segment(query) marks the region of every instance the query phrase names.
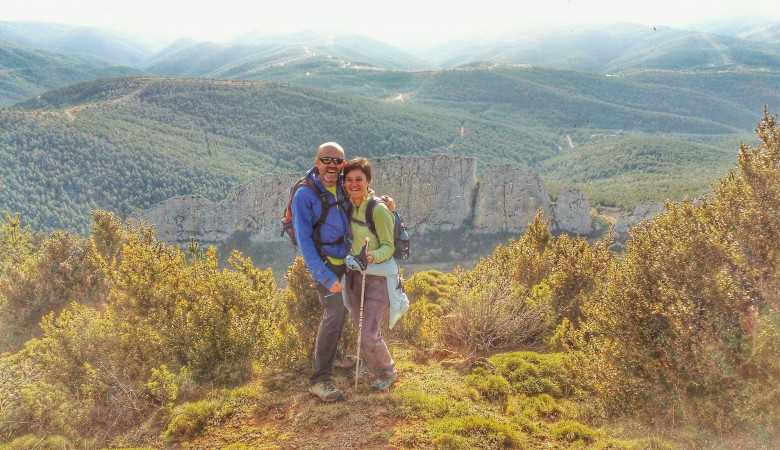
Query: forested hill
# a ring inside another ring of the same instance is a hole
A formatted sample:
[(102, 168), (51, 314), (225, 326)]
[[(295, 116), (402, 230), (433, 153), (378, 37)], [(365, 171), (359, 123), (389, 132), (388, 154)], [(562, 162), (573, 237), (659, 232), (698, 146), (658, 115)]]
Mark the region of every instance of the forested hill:
[(52, 89), (84, 81), (106, 77), (133, 76), (143, 74), (140, 70), (127, 67), (113, 67), (106, 61), (93, 56), (72, 54), (68, 55), (39, 50), (35, 50), (0, 40), (0, 107), (5, 107), (39, 93)]
[[(211, 198), (222, 198), (230, 187), (264, 173), (300, 171), (311, 166), (314, 150), (322, 141), (337, 140), (353, 155), (372, 157), (399, 154), (429, 155), (437, 153), (468, 154), (479, 152), (484, 163), (512, 163), (528, 167), (531, 160), (555, 153), (566, 137), (455, 116), (406, 109), (394, 105), (283, 84), (149, 78), (130, 78), (86, 83), (46, 93), (15, 108), (0, 111), (0, 210), (20, 211), (36, 230), (63, 229), (85, 231), (91, 209), (106, 208), (126, 216), (175, 195), (202, 194)], [(468, 121), (468, 132), (462, 129)]]
[[(735, 162), (733, 149), (744, 134), (654, 135), (605, 132), (591, 128), (536, 127), (490, 121), (464, 110), (422, 109), (285, 84), (194, 79), (126, 78), (97, 80), (48, 92), (0, 113), (0, 209), (22, 212), (35, 229), (85, 231), (91, 209), (104, 208), (128, 217), (160, 201), (178, 195), (200, 194), (212, 199), (222, 198), (231, 187), (268, 172), (289, 173), (309, 168), (314, 150), (320, 143), (333, 139), (343, 144), (350, 155), (368, 156), (453, 154), (479, 157), (479, 165), (507, 163), (538, 172), (554, 187), (576, 184), (596, 203), (630, 207), (646, 199), (680, 198), (698, 195)], [(537, 104), (539, 114), (544, 114), (546, 103)]]
[(528, 65), (483, 63), (446, 70), (409, 72), (391, 71), (379, 68), (352, 67), (344, 61), (322, 57), (262, 68), (247, 67), (245, 71), (222, 74), (229, 78), (288, 82), (400, 103), (459, 111), (502, 122), (548, 128), (570, 128), (575, 126), (599, 130), (624, 130), (667, 133), (719, 134), (752, 130), (759, 119), (764, 104), (780, 104), (780, 72), (750, 72), (744, 71), (689, 73), (656, 71), (614, 76)]

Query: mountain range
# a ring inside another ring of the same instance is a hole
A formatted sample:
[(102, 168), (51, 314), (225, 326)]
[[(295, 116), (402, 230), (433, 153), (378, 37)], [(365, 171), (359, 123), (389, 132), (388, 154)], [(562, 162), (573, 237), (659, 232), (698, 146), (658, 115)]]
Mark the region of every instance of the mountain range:
[(92, 29), (0, 22), (0, 90), (0, 179), (0, 209), (21, 211), (36, 228), (85, 231), (89, 209), (104, 208), (129, 216), (173, 195), (200, 194), (218, 200), (232, 187), (266, 172), (302, 171), (309, 166), (313, 147), (329, 139), (343, 143), (350, 153), (367, 156), (452, 154), (479, 157), (480, 164), (510, 164), (540, 173), (553, 195), (565, 185), (575, 184), (596, 204), (629, 208), (643, 200), (697, 196), (734, 163), (739, 142), (753, 140), (752, 132), (765, 104), (774, 109), (780, 102), (780, 51), (772, 42), (772, 28), (729, 29), (731, 35), (622, 24), (531, 34), (527, 31), (492, 42), (456, 42), (412, 53), (361, 36), (308, 32), (280, 35), (248, 34), (222, 44), (181, 40), (162, 46)]

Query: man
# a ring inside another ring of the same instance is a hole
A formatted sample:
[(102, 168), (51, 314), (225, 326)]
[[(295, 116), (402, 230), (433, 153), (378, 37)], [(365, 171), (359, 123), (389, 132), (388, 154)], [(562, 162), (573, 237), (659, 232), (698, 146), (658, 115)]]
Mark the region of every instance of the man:
[(316, 287), (323, 310), (323, 316), (318, 330), (313, 358), (309, 392), (323, 401), (330, 402), (343, 399), (343, 392), (334, 386), (331, 379), (333, 365), (347, 312), (341, 294), (343, 288), (339, 280), (345, 272), (344, 259), (349, 251), (348, 233), (349, 225), (346, 213), (347, 200), (343, 194), (341, 172), (345, 163), (343, 147), (334, 142), (328, 142), (319, 146), (314, 168), (305, 174), (319, 189), (328, 205), (322, 219), (323, 206), (317, 192), (307, 187), (298, 189), (293, 198), (291, 208), (294, 230), (307, 268), (316, 282)]

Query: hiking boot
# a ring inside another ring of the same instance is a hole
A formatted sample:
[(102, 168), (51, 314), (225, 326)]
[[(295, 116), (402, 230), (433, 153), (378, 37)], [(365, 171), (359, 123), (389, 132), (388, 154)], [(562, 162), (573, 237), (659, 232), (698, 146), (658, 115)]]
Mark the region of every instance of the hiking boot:
[(330, 379), (318, 382), (309, 388), (309, 393), (314, 396), (325, 402), (332, 402), (344, 399), (343, 392), (339, 389), (335, 387)]
[(397, 380), (398, 376), (397, 372), (393, 372), (389, 377), (383, 379), (379, 378), (371, 385), (372, 389), (379, 391), (387, 390), (393, 383)]

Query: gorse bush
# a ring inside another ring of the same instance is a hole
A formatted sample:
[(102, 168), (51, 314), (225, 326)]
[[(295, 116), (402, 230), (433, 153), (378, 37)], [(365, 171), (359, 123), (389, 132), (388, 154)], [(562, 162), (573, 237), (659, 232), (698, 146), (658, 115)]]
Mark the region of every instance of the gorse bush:
[[(0, 359), (0, 435), (19, 435), (25, 432), (54, 431), (81, 442), (89, 435), (91, 444), (98, 445), (109, 435), (96, 435), (91, 430), (110, 430), (116, 433), (135, 425), (159, 408), (170, 409), (178, 394), (181, 374), (195, 382), (217, 385), (243, 380), (250, 374), (253, 360), (271, 365), (287, 363), (293, 345), (286, 312), (277, 302), (276, 285), (271, 271), (258, 271), (249, 260), (236, 253), (230, 259), (231, 269), (218, 269), (214, 250), (186, 255), (177, 247), (167, 246), (154, 240), (153, 229), (145, 225), (130, 226), (105, 213), (96, 212), (95, 231), (86, 244), (55, 232), (30, 259), (40, 267), (42, 261), (70, 261), (59, 256), (46, 259), (46, 255), (83, 255), (71, 267), (98, 268), (80, 273), (75, 279), (90, 279), (87, 274), (97, 276), (100, 283), (76, 289), (58, 281), (73, 298), (79, 292), (84, 301), (96, 296), (92, 305), (75, 302), (45, 315), (41, 321), (42, 337), (28, 341), (23, 351)], [(19, 292), (26, 280), (22, 279), (12, 284), (9, 292)], [(57, 308), (57, 303), (49, 302), (45, 308)], [(37, 270), (38, 277), (52, 271)]]
[(392, 330), (388, 330), (387, 334), (394, 338), (399, 338), (406, 342), (416, 346), (429, 348), (435, 345), (441, 333), (441, 319), (444, 314), (441, 306), (428, 300), (427, 297), (422, 297), (416, 300), (410, 300), (410, 305), (409, 309), (396, 324)]
[(434, 270), (430, 270), (416, 273), (407, 280), (404, 281), (404, 289), (411, 303), (413, 303), (425, 297), (431, 303), (440, 305), (445, 312), (450, 310), (451, 306), (451, 300), (457, 289), (457, 277), (452, 274), (448, 274)]
[(38, 324), (42, 316), (53, 310), (58, 311), (72, 301), (88, 304), (97, 300), (103, 275), (99, 267), (90, 260), (87, 240), (58, 230), (45, 238), (32, 253), (32, 237), (27, 228), (21, 228), (18, 213), (13, 217), (6, 213), (6, 222), (0, 225), (0, 327), (6, 332), (0, 338), (0, 351), (15, 351), (20, 349), (26, 341), (35, 336), (40, 336), (41, 330)]
[(581, 307), (609, 266), (613, 257), (609, 249), (609, 239), (589, 245), (585, 239), (576, 239), (563, 235), (556, 238), (549, 232), (549, 219), (543, 219), (541, 209), (523, 235), (505, 246), (500, 244), (489, 258), (484, 259), (472, 270), (458, 273), (459, 289), (453, 297), (452, 312), (445, 319), (442, 336), (445, 344), (469, 351), (488, 353), (534, 342), (551, 332), (563, 318), (577, 324), (581, 317)]
[(761, 144), (755, 148), (742, 145), (737, 166), (715, 187), (714, 195), (697, 204), (667, 204), (668, 211), (632, 231), (625, 257), (609, 268), (605, 277), (582, 307), (585, 321), (576, 333), (576, 348), (582, 350), (578, 361), (579, 375), (616, 410), (644, 406), (662, 415), (677, 414), (676, 419), (724, 429), (745, 428), (756, 430), (778, 429), (780, 417), (765, 412), (780, 408), (780, 334), (778, 328), (780, 309), (780, 131), (773, 116), (765, 115), (757, 130)]

